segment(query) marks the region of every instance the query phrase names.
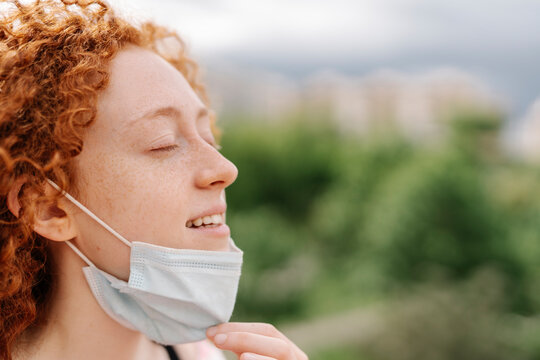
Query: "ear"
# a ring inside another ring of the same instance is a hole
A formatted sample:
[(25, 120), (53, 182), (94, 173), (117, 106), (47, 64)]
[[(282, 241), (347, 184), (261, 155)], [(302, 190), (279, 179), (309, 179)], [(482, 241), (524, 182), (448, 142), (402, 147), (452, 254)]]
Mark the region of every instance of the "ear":
[[(67, 206), (62, 204), (62, 199), (60, 199), (60, 203), (52, 205), (42, 204), (38, 206), (33, 226), (33, 230), (40, 235), (50, 240), (57, 241), (64, 241), (72, 239), (77, 236), (77, 229), (73, 218)], [(16, 180), (7, 197), (8, 209), (18, 218), (21, 207), (18, 197), (23, 184), (27, 181), (24, 177)], [(53, 194), (56, 190), (52, 188), (48, 183), (44, 184), (46, 194)]]
[(19, 217), (20, 207), (21, 209), (20, 203), (18, 199), (19, 194), (23, 184), (26, 182), (26, 178), (21, 177), (16, 180), (14, 184), (8, 193), (7, 198), (7, 205), (10, 212), (18, 218)]

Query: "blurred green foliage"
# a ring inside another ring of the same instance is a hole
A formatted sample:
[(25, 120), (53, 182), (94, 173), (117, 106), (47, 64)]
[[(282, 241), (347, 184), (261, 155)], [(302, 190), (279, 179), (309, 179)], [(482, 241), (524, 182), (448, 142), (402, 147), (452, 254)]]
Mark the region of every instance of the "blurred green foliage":
[[(289, 322), (330, 314), (349, 308), (390, 301), (415, 294), (423, 300), (427, 296), (418, 288), (428, 284), (443, 284), (454, 291), (445, 304), (454, 303), (457, 310), (449, 313), (428, 301), (409, 314), (403, 308), (384, 320), (410, 326), (389, 326), (389, 331), (380, 336), (396, 343), (397, 352), (374, 341), (360, 348), (329, 349), (315, 355), (314, 359), (448, 359), (452, 358), (469, 359), (540, 358), (540, 340), (534, 341), (520, 333), (502, 340), (488, 334), (488, 329), (504, 332), (514, 328), (507, 322), (498, 321), (501, 316), (533, 316), (540, 307), (540, 168), (505, 156), (498, 146), (502, 116), (490, 113), (462, 112), (446, 120), (444, 135), (436, 142), (413, 142), (392, 131), (355, 135), (341, 132), (330, 118), (315, 118), (307, 113), (299, 113), (281, 122), (240, 121), (231, 116), (224, 119), (223, 154), (238, 166), (239, 178), (227, 191), (228, 212), (227, 218), (234, 239), (245, 252), (245, 262), (235, 315), (239, 321)], [(497, 281), (486, 281), (484, 287), (467, 285), (486, 269), (490, 269)], [(418, 345), (405, 334), (414, 334), (414, 319), (424, 319), (428, 331), (419, 332)], [(470, 297), (497, 297), (496, 306), (472, 301)], [(447, 354), (434, 357), (437, 347)], [(403, 350), (404, 344), (411, 346), (411, 352)], [(499, 290), (489, 291), (491, 284)]]

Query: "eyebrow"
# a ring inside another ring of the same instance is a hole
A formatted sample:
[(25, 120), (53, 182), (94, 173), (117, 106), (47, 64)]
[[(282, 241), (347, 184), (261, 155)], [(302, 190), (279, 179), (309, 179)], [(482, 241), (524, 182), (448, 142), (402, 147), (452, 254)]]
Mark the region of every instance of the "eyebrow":
[[(127, 125), (130, 126), (144, 119), (148, 119), (153, 118), (160, 116), (176, 117), (180, 118), (184, 117), (182, 111), (176, 107), (172, 106), (167, 106), (154, 109), (151, 110), (141, 116), (130, 121)], [(203, 117), (208, 116), (209, 112), (208, 109), (204, 108), (200, 108), (197, 114), (196, 119), (197, 120)]]

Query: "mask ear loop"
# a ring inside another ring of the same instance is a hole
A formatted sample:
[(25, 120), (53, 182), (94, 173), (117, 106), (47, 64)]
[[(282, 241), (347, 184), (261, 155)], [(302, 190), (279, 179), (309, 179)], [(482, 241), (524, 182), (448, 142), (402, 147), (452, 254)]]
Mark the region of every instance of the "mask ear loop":
[(67, 240), (66, 243), (83, 261), (87, 263), (87, 265), (92, 266), (90, 267), (95, 267), (95, 265), (79, 250), (76, 246), (71, 243), (71, 241)]
[[(131, 248), (131, 243), (94, 214), (88, 209), (74, 198), (70, 194), (63, 190), (55, 183), (51, 180), (47, 178), (47, 180), (51, 186), (53, 186), (56, 190), (60, 192), (80, 209), (97, 222), (110, 232), (121, 241), (126, 245)], [(73, 248), (71, 249), (75, 248), (68, 240), (68, 244)], [(84, 255), (77, 250), (76, 252), (83, 257)], [(82, 260), (86, 259), (87, 264), (89, 261), (85, 256)]]

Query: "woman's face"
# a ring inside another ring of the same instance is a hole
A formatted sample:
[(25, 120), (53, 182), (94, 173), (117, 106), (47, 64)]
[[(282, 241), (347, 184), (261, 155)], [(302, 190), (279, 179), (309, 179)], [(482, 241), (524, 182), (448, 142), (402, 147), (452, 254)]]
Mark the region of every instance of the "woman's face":
[[(238, 173), (237, 168), (216, 150), (207, 110), (181, 73), (153, 52), (135, 47), (129, 47), (119, 52), (111, 62), (109, 86), (99, 96), (97, 118), (84, 135), (84, 149), (76, 159), (76, 186), (79, 190), (79, 200), (95, 214), (130, 241), (146, 242), (167, 247), (212, 250), (228, 250), (229, 228), (225, 225), (213, 228), (188, 228), (189, 221), (204, 215), (224, 215), (226, 205), (224, 189), (235, 181)], [(85, 214), (77, 210), (75, 217), (78, 232), (77, 245), (97, 266), (123, 279), (129, 276), (129, 248)]]

